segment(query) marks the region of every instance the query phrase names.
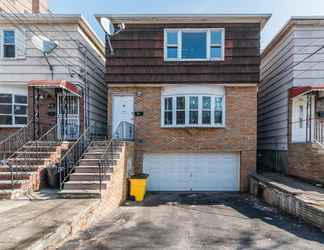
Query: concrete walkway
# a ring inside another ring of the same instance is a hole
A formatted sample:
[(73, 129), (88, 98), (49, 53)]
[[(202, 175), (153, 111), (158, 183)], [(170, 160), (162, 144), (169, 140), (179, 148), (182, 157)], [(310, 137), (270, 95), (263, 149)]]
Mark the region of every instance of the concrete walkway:
[(0, 201), (0, 249), (41, 249), (54, 246), (63, 239), (71, 235), (72, 232), (82, 229), (82, 227), (92, 215), (94, 208), (98, 206), (98, 200), (75, 200), (53, 199), (28, 200), (5, 201)]

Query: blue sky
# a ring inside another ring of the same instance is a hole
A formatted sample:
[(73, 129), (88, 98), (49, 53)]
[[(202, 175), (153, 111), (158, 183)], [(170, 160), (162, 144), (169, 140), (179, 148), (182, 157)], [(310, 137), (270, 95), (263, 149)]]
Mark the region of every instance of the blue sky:
[(270, 13), (273, 15), (270, 21), (262, 33), (262, 38), (261, 47), (264, 48), (280, 29), (288, 20), (290, 16), (324, 15), (324, 0), (68, 0), (49, 0), (51, 10), (56, 13), (81, 13), (88, 21), (101, 37), (103, 37), (103, 33), (98, 24), (93, 16), (95, 14), (117, 13), (121, 14), (142, 13), (206, 13), (218, 13), (216, 14), (233, 13), (245, 14), (252, 13)]

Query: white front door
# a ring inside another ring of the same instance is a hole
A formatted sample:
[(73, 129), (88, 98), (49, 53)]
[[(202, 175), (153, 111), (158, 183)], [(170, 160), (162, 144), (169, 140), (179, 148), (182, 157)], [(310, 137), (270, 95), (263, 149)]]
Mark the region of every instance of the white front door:
[(151, 191), (239, 191), (240, 187), (240, 155), (233, 153), (149, 153), (144, 153), (143, 172), (149, 174), (148, 183), (148, 190)]
[(69, 140), (75, 140), (79, 137), (80, 131), (79, 105), (79, 97), (77, 96), (68, 95), (65, 97), (66, 109), (67, 113), (66, 115), (64, 111), (64, 107), (63, 94), (59, 95), (58, 94), (58, 98), (57, 103), (58, 103), (57, 110), (57, 116), (58, 122), (57, 120), (58, 128), (58, 137), (62, 139)]
[[(313, 122), (315, 107), (315, 100), (313, 96), (311, 99), (311, 112), (310, 110), (310, 106), (308, 109), (307, 106), (307, 96), (303, 96), (299, 97), (296, 97), (293, 101), (292, 126), (291, 124), (292, 130), (292, 142), (295, 143), (306, 143), (306, 139), (310, 140), (309, 135), (310, 137), (310, 129), (312, 132), (311, 134), (313, 138), (314, 132), (313, 134), (314, 128), (314, 120)], [(311, 119), (311, 124), (307, 121), (310, 117)]]
[(113, 96), (113, 102), (112, 106), (113, 110), (112, 127), (112, 134), (114, 135), (117, 130), (119, 125), (123, 122), (126, 122), (130, 124), (134, 124), (134, 96)]

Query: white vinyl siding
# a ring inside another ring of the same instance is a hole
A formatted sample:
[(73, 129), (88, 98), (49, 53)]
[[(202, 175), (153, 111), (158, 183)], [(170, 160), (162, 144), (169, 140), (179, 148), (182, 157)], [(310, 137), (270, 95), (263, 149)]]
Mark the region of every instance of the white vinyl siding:
[(164, 57), (165, 61), (213, 61), (224, 60), (225, 56), (225, 28), (217, 28), (213, 29), (164, 29)]

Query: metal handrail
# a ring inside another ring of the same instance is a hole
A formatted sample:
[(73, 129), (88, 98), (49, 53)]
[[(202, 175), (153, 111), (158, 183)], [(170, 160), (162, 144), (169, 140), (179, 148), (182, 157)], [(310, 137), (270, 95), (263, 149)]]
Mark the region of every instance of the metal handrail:
[[(1, 160), (4, 161), (11, 157), (15, 152), (17, 150), (23, 146), (26, 143), (31, 140), (33, 135), (34, 129), (34, 120), (31, 120), (31, 121), (27, 123), (26, 127), (24, 127), (18, 130), (18, 131), (11, 135), (7, 138), (0, 142), (0, 144)], [(31, 128), (29, 127), (32, 126)]]
[[(42, 158), (42, 153), (47, 151), (45, 151), (41, 150), (41, 148), (39, 144), (43, 141), (46, 141), (48, 135), (52, 134), (55, 129), (58, 125), (55, 125), (51, 128), (36, 140), (30, 140), (34, 138), (28, 138), (30, 139), (25, 141), (25, 142), (10, 155), (6, 162), (6, 164), (9, 168), (9, 170), (11, 174), (11, 186), (13, 191), (15, 184), (15, 183), (16, 178), (14, 177), (19, 175), (19, 170), (25, 171), (32, 172), (35, 170), (35, 166), (37, 166), (37, 160)], [(29, 151), (23, 150), (23, 148), (29, 140), (34, 142), (32, 145), (33, 147), (33, 157), (31, 160), (30, 156), (31, 156)], [(12, 163), (15, 159), (15, 155), (18, 151), (20, 155), (20, 161), (21, 161), (25, 164), (21, 165), (19, 163), (19, 168), (16, 164)], [(49, 165), (54, 164), (54, 162), (47, 159), (45, 168)], [(56, 144), (57, 140), (55, 140)]]
[(64, 186), (64, 184), (69, 178), (75, 168), (76, 164), (82, 156), (86, 149), (89, 145), (91, 143), (92, 137), (96, 135), (90, 131), (95, 127), (95, 122), (93, 122), (83, 133), (78, 139), (67, 151), (61, 159), (59, 163), (57, 163), (57, 167), (59, 174), (59, 186), (60, 190), (62, 190)]
[[(123, 141), (129, 141), (134, 139), (134, 125), (128, 122), (124, 121), (122, 121), (118, 126), (114, 134), (113, 134), (99, 160), (98, 161), (98, 166), (99, 182), (100, 200), (102, 197), (102, 184), (105, 177), (107, 177), (107, 169), (110, 165), (110, 164), (114, 163), (114, 155), (116, 155), (116, 151), (114, 150), (113, 143), (114, 141), (118, 142)], [(125, 128), (129, 128), (128, 132)], [(129, 133), (124, 133), (127, 132)]]
[(135, 140), (134, 139), (134, 125), (126, 121), (122, 121), (117, 127), (112, 137), (112, 138), (120, 140), (129, 141)]
[(314, 142), (315, 142), (322, 146), (323, 148), (324, 146), (324, 121), (316, 119), (315, 122), (314, 127), (315, 125), (314, 131), (315, 129), (314, 134)]
[(48, 141), (48, 139), (55, 139), (52, 141), (61, 141), (59, 140), (58, 139), (58, 135), (57, 137), (58, 131), (57, 132), (58, 125), (57, 123), (53, 126), (37, 140), (40, 141)]

